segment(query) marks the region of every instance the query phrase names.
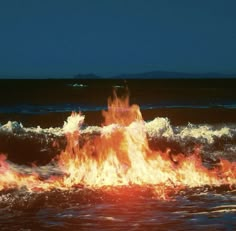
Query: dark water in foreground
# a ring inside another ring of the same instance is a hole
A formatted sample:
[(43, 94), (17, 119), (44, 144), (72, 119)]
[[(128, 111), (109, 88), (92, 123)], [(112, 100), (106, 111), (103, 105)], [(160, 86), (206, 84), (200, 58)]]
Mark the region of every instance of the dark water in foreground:
[[(168, 200), (163, 200), (155, 197), (151, 187), (144, 187), (132, 186), (104, 189), (93, 189), (81, 187), (69, 189), (65, 191), (56, 189), (49, 192), (30, 192), (25, 189), (7, 189), (0, 192), (0, 230), (118, 230), (236, 230), (236, 190), (235, 186), (224, 185), (217, 187), (206, 186), (196, 188), (187, 188), (177, 192), (171, 191)], [(99, 130), (92, 125), (100, 126), (102, 122), (101, 109), (106, 109), (107, 97), (111, 96), (113, 86), (122, 93), (126, 84), (123, 80), (84, 81), (72, 80), (62, 80), (16, 81), (0, 81), (0, 153), (7, 153), (9, 161), (22, 169), (29, 168), (31, 162), (36, 163), (41, 166), (45, 165), (66, 146), (66, 142), (62, 128), (65, 120), (72, 110), (81, 110), (85, 115), (85, 126), (83, 136), (88, 137), (99, 135)], [(211, 167), (217, 164), (220, 158), (226, 158), (232, 162), (236, 161), (236, 81), (232, 80), (193, 80), (143, 81), (133, 80), (127, 82), (131, 93), (130, 101), (141, 106), (144, 119), (150, 122), (146, 124), (149, 143), (151, 148), (157, 150), (165, 150), (168, 146), (173, 154), (181, 152), (188, 154), (196, 145), (201, 145), (201, 153), (205, 166)], [(53, 147), (54, 139), (60, 143), (59, 147)], [(155, 117), (164, 117), (154, 123)]]
[(189, 230), (190, 228), (194, 230), (235, 230), (236, 224), (235, 214), (236, 212), (236, 191), (223, 186), (216, 188), (199, 188), (189, 189), (172, 196), (170, 201), (166, 201), (154, 199), (148, 189), (132, 189), (128, 188), (110, 193), (104, 193), (100, 190), (94, 191), (87, 189), (80, 190), (60, 191), (56, 191), (45, 193), (30, 193), (22, 191), (18, 191), (6, 192), (1, 194), (1, 207), (0, 214), (1, 230)]

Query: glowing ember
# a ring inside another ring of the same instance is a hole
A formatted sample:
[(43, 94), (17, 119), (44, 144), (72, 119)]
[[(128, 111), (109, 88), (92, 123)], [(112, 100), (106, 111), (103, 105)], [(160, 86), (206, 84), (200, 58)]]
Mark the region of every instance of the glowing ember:
[(145, 129), (145, 123), (142, 117), (139, 107), (136, 105), (129, 106), (129, 98), (120, 99), (115, 95), (113, 100), (108, 99), (108, 111), (103, 112), (105, 120), (101, 135), (88, 140), (80, 147), (79, 143), (80, 135), (79, 129), (85, 117), (74, 112), (68, 120), (78, 121), (78, 129), (73, 129), (72, 133), (65, 122), (65, 130), (67, 138), (67, 147), (57, 158), (59, 168), (63, 171), (64, 176), (51, 177), (46, 180), (41, 180), (37, 174), (21, 174), (10, 166), (3, 155), (0, 157), (0, 190), (10, 188), (21, 187), (25, 187), (29, 190), (50, 190), (54, 188), (67, 189), (80, 185), (95, 188), (136, 185), (147, 187), (151, 186), (155, 193), (160, 198), (167, 198), (170, 188), (175, 191), (187, 187), (192, 187), (208, 185), (213, 186), (218, 186), (223, 184), (236, 185), (236, 164), (225, 160), (221, 160), (220, 164), (213, 169), (209, 169), (203, 166), (201, 158), (198, 149), (190, 155), (179, 154), (175, 158), (179, 161), (175, 162), (169, 157), (169, 152), (163, 153), (151, 150), (149, 147)]

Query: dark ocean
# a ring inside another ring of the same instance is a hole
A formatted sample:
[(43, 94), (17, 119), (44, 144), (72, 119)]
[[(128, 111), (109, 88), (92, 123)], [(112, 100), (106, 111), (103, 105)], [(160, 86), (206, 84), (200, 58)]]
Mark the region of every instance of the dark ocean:
[(179, 153), (188, 156), (198, 147), (203, 166), (210, 170), (216, 168), (222, 159), (227, 160), (232, 166), (231, 181), (236, 183), (236, 79), (191, 79), (141, 80), (101, 79), (97, 80), (69, 79), (57, 80), (50, 79), (46, 80), (0, 80), (0, 153), (8, 157), (0, 162), (0, 218), (0, 230), (141, 230), (236, 230), (236, 185), (226, 183), (230, 180), (222, 180), (223, 184), (211, 185), (188, 186), (178, 190), (172, 190), (166, 199), (154, 197), (151, 185), (146, 186), (131, 184), (111, 187), (107, 189), (90, 187), (81, 184), (63, 189), (55, 187), (45, 191), (41, 190), (31, 190), (22, 183), (20, 188), (14, 184), (4, 182), (5, 177), (11, 178), (5, 171), (13, 171), (20, 175), (29, 175), (36, 171), (39, 177), (39, 181), (44, 181), (51, 176), (59, 176), (64, 173), (58, 168), (55, 158), (67, 147), (68, 143), (65, 132), (65, 122), (72, 112), (80, 112), (85, 116), (80, 131), (79, 145), (83, 146), (89, 140), (102, 134), (104, 119), (101, 111), (107, 110), (107, 99), (115, 93), (120, 97), (129, 95), (130, 104), (136, 104), (140, 107), (144, 123), (148, 144), (151, 150), (162, 152), (168, 151), (172, 161)]

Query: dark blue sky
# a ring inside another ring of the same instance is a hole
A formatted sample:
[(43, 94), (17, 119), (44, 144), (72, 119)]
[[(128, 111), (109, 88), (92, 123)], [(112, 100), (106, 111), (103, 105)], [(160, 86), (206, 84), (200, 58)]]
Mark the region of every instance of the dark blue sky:
[(191, 72), (215, 72), (236, 73), (236, 0), (230, 0), (104, 0), (0, 0), (0, 76), (21, 76), (70, 77), (78, 73), (95, 73), (106, 76), (124, 73), (132, 73), (159, 70)]

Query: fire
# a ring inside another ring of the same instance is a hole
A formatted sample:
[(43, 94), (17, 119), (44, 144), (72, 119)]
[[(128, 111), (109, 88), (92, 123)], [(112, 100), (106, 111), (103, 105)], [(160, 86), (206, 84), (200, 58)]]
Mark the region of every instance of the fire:
[(81, 146), (79, 142), (81, 137), (79, 129), (85, 117), (79, 114), (73, 113), (69, 119), (76, 119), (78, 122), (78, 129), (71, 132), (66, 132), (67, 140), (67, 146), (57, 158), (58, 165), (64, 174), (62, 176), (50, 177), (43, 181), (38, 174), (23, 174), (11, 168), (3, 155), (0, 159), (0, 190), (8, 188), (18, 188), (25, 187), (29, 190), (51, 190), (55, 188), (66, 189), (79, 186), (95, 188), (106, 188), (124, 186), (136, 185), (144, 187), (152, 187), (157, 197), (162, 198), (167, 198), (169, 190), (178, 190), (187, 187), (195, 187), (207, 185), (214, 186), (219, 186), (223, 184), (236, 185), (236, 162), (232, 163), (226, 160), (221, 160), (220, 164), (213, 169), (209, 169), (203, 166), (198, 148), (190, 155), (179, 154), (175, 157), (179, 160), (175, 162), (170, 158), (169, 151), (164, 153), (151, 150), (148, 144), (144, 121), (138, 105), (129, 105), (129, 97), (121, 99), (115, 94), (113, 99), (108, 99), (108, 110), (103, 112), (105, 121), (100, 136), (96, 136), (88, 140)]
[(125, 96), (124, 98), (118, 98), (116, 93), (115, 91), (113, 92), (114, 98), (113, 100), (110, 96), (108, 99), (108, 111), (103, 111), (102, 113), (105, 119), (105, 125), (116, 124), (127, 126), (133, 122), (136, 121), (143, 121), (142, 115), (141, 113), (138, 105), (129, 105), (129, 96)]

